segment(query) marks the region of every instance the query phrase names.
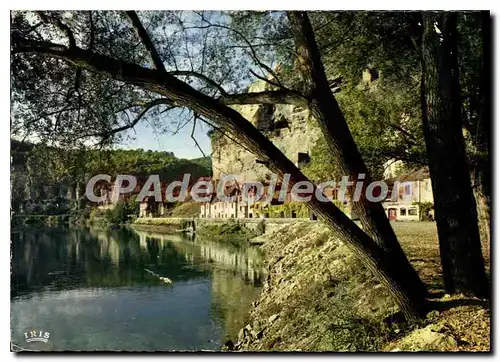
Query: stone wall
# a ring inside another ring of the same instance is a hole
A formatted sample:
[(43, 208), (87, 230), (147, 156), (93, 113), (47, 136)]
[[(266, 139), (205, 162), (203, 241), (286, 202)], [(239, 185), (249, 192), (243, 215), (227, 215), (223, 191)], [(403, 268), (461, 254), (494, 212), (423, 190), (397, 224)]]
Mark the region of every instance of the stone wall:
[[(306, 219), (302, 218), (242, 218), (235, 221), (246, 228), (252, 230), (257, 230), (261, 222), (263, 222), (266, 233), (274, 231), (288, 224), (293, 224), (298, 222), (307, 223), (320, 223), (315, 220)], [(203, 219), (199, 218), (195, 220), (196, 228), (202, 227), (206, 225), (223, 225), (227, 223), (234, 219), (223, 219), (213, 218)]]
[[(302, 108), (290, 105), (243, 105), (233, 107), (260, 130), (293, 162), (297, 165), (299, 164), (299, 153), (304, 154), (306, 161), (311, 152), (312, 148), (319, 136), (319, 130), (308, 121), (309, 112)], [(255, 156), (225, 136), (212, 138), (212, 148), (213, 152), (212, 159), (213, 179), (219, 179), (225, 175), (232, 174), (236, 175), (239, 182), (252, 181), (261, 181), (269, 179), (271, 173), (264, 165), (257, 163)], [(269, 85), (260, 79), (250, 86), (248, 92), (258, 92), (268, 90)]]

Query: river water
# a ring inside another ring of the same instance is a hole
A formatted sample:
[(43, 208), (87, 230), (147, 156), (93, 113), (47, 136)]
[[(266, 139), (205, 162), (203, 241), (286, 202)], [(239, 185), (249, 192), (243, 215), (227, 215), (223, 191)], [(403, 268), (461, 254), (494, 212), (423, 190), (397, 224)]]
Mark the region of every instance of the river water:
[[(99, 229), (51, 229), (12, 232), (11, 314), (11, 338), (14, 350), (145, 351), (174, 350), (218, 350), (227, 339), (234, 339), (241, 327), (245, 325), (251, 303), (256, 300), (264, 277), (261, 254), (256, 248), (239, 248), (206, 240), (190, 240), (178, 235), (167, 235), (128, 229), (113, 230)], [(26, 342), (31, 337), (48, 337), (46, 340)], [(173, 282), (169, 285), (158, 278), (168, 277)]]

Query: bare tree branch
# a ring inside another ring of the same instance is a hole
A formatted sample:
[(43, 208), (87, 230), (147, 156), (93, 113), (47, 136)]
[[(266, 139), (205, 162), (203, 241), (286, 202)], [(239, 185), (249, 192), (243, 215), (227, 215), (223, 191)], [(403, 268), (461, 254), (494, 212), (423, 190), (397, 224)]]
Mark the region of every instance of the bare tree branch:
[[(134, 127), (146, 114), (149, 110), (156, 106), (163, 104), (171, 104), (168, 100), (164, 98), (160, 98), (152, 101), (144, 105), (141, 111), (133, 121), (128, 124), (111, 130), (106, 132), (101, 132), (86, 134), (80, 138), (87, 137), (101, 137), (108, 138), (113, 135), (117, 133), (121, 132)], [(171, 106), (170, 109), (176, 108), (175, 106)]]
[(95, 25), (93, 19), (93, 15), (92, 11), (89, 11), (89, 17), (90, 29), (89, 46), (89, 50), (92, 50), (94, 45), (95, 37)]
[(193, 71), (184, 71), (179, 70), (175, 71), (172, 71), (168, 73), (175, 76), (191, 76), (199, 79), (206, 83), (217, 90), (224, 96), (228, 94), (224, 89), (222, 86), (221, 86), (216, 82), (204, 75), (200, 73)]
[(195, 112), (193, 123), (193, 127), (191, 133), (191, 137), (195, 143), (195, 144), (202, 154), (204, 158), (206, 156), (203, 150), (202, 149), (194, 136), (195, 129), (196, 125), (196, 122), (198, 118), (197, 114)]
[(257, 74), (251, 69), (248, 71), (257, 78), (269, 84), (278, 88), (284, 88), (283, 86), (275, 82), (274, 82), (270, 79), (266, 77), (261, 76)]
[(246, 37), (244, 34), (237, 30), (228, 26), (221, 24), (215, 24), (206, 19), (203, 14), (199, 13), (198, 14), (203, 22), (207, 23), (207, 27), (198, 27), (200, 26), (188, 27), (192, 29), (197, 28), (203, 28), (216, 27), (228, 30), (234, 33), (240, 37), (246, 44), (250, 52), (250, 55), (255, 62), (257, 64), (266, 71), (273, 76), (277, 83), (282, 87), (282, 83), (280, 82), (279, 78), (272, 68), (267, 65), (261, 61), (258, 57), (252, 44)]
[(65, 33), (69, 41), (69, 44), (71, 48), (76, 47), (76, 41), (73, 33), (69, 27), (60, 20), (62, 19), (56, 17), (48, 16), (42, 11), (37, 11), (37, 13), (42, 20), (43, 22), (52, 24), (59, 28), (61, 31)]
[(229, 94), (219, 98), (220, 102), (227, 105), (240, 104), (289, 104), (303, 107), (307, 107), (310, 100), (298, 92), (287, 90), (277, 90), (275, 91), (269, 91), (234, 94)]
[(142, 41), (144, 45), (149, 52), (153, 61), (155, 68), (161, 71), (166, 72), (165, 67), (156, 49), (152, 42), (152, 41), (146, 30), (142, 24), (135, 11), (125, 11), (138, 35)]

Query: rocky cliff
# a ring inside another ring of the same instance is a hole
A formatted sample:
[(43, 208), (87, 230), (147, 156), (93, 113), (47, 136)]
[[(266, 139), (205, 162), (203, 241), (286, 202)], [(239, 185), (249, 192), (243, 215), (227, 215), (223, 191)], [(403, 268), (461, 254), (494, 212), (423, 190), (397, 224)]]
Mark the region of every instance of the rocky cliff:
[[(319, 136), (319, 131), (309, 120), (309, 112), (303, 108), (290, 105), (280, 105), (263, 104), (259, 105), (250, 105), (232, 106), (260, 130), (291, 160), (300, 167), (304, 165), (309, 161), (311, 150)], [(240, 182), (256, 180), (261, 181), (269, 178), (270, 172), (265, 166), (256, 162), (256, 157), (235, 142), (222, 135), (212, 137), (212, 167), (214, 179), (220, 179), (223, 175), (234, 174)], [(259, 92), (268, 90), (269, 85), (260, 79), (249, 87), (248, 92)]]

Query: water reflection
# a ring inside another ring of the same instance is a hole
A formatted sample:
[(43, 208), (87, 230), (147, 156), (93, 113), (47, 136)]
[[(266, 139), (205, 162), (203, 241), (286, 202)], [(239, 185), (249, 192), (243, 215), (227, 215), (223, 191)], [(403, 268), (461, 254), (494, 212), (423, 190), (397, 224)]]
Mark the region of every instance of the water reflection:
[[(117, 230), (81, 229), (48, 229), (17, 232), (12, 234), (11, 314), (12, 342), (24, 348), (34, 347), (25, 343), (23, 332), (35, 328), (51, 331), (50, 342), (35, 347), (53, 350), (133, 350), (218, 349), (226, 338), (234, 337), (244, 323), (251, 302), (256, 298), (264, 276), (259, 252), (254, 249), (239, 249), (204, 240), (189, 241), (178, 235), (168, 235), (124, 229)], [(145, 269), (172, 279), (173, 283), (168, 286)]]

